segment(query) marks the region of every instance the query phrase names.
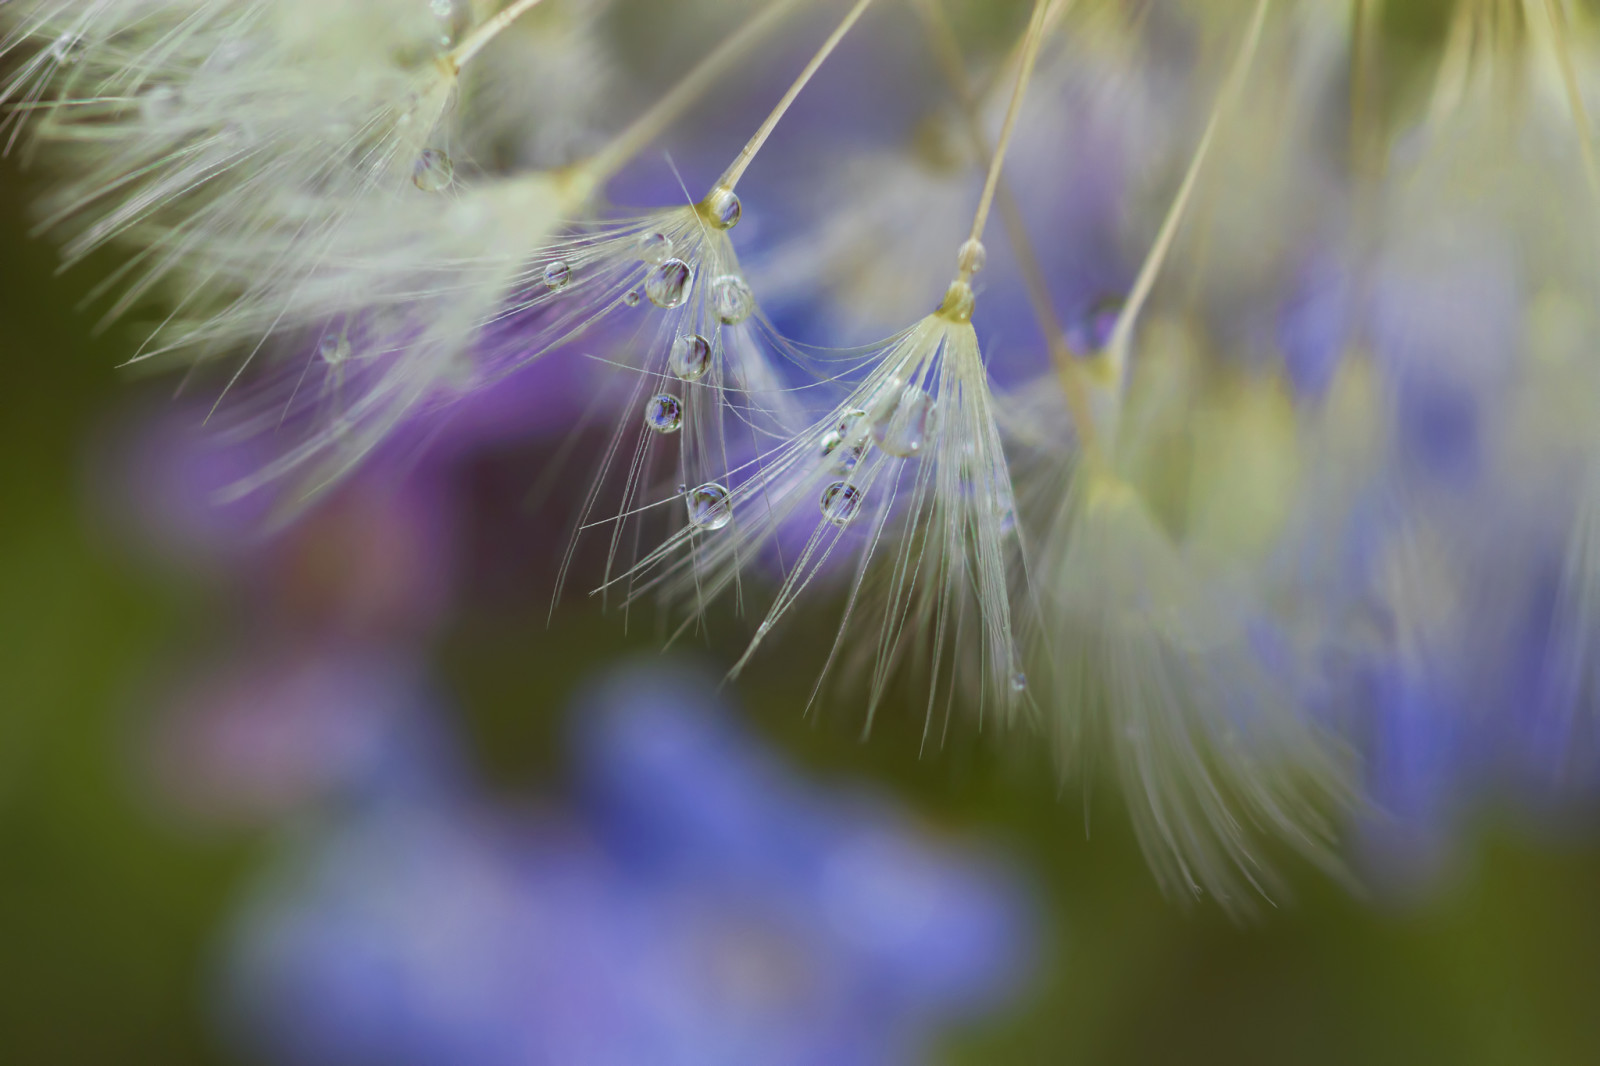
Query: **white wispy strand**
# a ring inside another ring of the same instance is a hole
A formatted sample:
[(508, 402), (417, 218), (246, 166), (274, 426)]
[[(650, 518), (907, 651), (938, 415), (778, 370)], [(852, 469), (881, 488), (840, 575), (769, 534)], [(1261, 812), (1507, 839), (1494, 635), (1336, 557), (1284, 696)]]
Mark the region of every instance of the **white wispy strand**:
[(863, 356), (861, 379), (843, 401), (799, 435), (729, 473), (731, 522), (719, 531), (687, 526), (642, 561), (629, 576), (639, 593), (654, 591), (697, 616), (714, 598), (738, 586), (742, 573), (758, 560), (781, 558), (780, 537), (810, 529), (797, 556), (782, 563), (783, 575), (755, 635), (733, 672), (746, 667), (768, 635), (814, 584), (847, 574), (848, 599), (823, 679), (836, 664), (867, 669), (869, 725), (897, 670), (909, 657), (929, 679), (929, 722), (940, 696), (952, 695), (952, 684), (975, 685), (983, 703), (1001, 709), (1015, 708), (1024, 688), (1012, 617), (1012, 588), (1024, 584), (1009, 478), (976, 334), (965, 317), (939, 312)]

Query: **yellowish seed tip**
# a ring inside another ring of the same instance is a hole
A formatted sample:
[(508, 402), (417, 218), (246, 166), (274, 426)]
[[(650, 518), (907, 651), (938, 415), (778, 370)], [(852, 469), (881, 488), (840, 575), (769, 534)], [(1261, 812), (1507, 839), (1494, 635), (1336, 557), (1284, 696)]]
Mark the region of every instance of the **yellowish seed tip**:
[(969, 323), (975, 306), (975, 295), (968, 281), (959, 279), (952, 282), (937, 313), (941, 317), (956, 323)]

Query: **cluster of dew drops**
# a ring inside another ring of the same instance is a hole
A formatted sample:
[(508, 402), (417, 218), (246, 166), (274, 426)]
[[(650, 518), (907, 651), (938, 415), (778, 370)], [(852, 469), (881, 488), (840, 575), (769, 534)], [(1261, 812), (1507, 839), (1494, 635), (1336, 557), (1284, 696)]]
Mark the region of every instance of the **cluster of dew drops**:
[[(892, 382), (886, 392), (887, 400), (873, 405), (873, 410), (850, 409), (821, 439), (819, 459), (841, 477), (823, 488), (818, 506), (825, 519), (843, 530), (859, 514), (865, 499), (864, 491), (849, 480), (874, 442), (885, 454), (915, 459), (934, 426), (936, 401), (917, 385)], [(620, 302), (631, 309), (647, 300), (657, 308), (669, 311), (683, 306), (691, 295), (695, 269), (677, 254), (671, 237), (654, 231), (641, 234), (635, 247), (639, 259), (649, 267), (641, 286), (625, 291)], [(692, 529), (709, 532), (725, 528), (733, 519), (732, 493), (725, 485), (713, 481), (691, 488), (680, 485)], [(711, 279), (708, 299), (718, 322), (729, 326), (742, 324), (755, 313), (755, 298), (744, 278), (730, 272)], [(713, 345), (703, 334), (692, 332), (676, 336), (668, 353), (668, 372), (685, 385), (698, 382), (712, 369)], [(453, 161), (442, 148), (428, 147), (419, 154), (411, 174), (414, 185), (425, 193), (440, 193), (450, 188), (455, 178)], [(682, 429), (686, 414), (684, 400), (675, 392), (664, 390), (646, 400), (644, 424), (657, 434), (670, 435)], [(742, 203), (731, 189), (719, 187), (707, 198), (706, 219), (720, 230), (732, 229), (742, 217)], [(573, 267), (564, 259), (554, 259), (544, 267), (540, 280), (550, 293), (565, 289), (573, 280)], [(450, 0), (434, 0), (441, 18), (450, 10)]]

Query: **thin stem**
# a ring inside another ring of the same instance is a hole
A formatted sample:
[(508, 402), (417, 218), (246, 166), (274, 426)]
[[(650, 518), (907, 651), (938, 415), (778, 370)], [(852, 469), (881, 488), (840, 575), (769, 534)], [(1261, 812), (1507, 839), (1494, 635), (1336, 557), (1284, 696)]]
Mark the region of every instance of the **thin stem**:
[[(1086, 449), (1094, 449), (1096, 434), (1084, 367), (1077, 353), (1072, 350), (1062, 323), (1056, 313), (1040, 263), (1020, 209), (1003, 179), (996, 193), (1002, 220), (1015, 255), (1034, 316), (1043, 332), (1080, 441)], [(916, 9), (921, 14), (938, 61), (960, 104), (969, 137), (983, 165), (992, 165), (992, 155), (983, 129), (977, 101), (968, 80), (959, 40), (939, 0), (911, 0)], [(1075, 0), (1056, 0), (1051, 7), (1052, 14), (1063, 13)]]
[(858, 0), (794, 82), (767, 118), (716, 183), (716, 187), (733, 190), (744, 173), (798, 96), (874, 0)]
[(1375, 127), (1376, 58), (1379, 0), (1352, 0), (1351, 21), (1352, 54), (1349, 103), (1350, 121), (1348, 151), (1353, 171), (1360, 179), (1373, 175), (1378, 146)]
[(1118, 385), (1123, 381), (1133, 331), (1172, 245), (1213, 145), (1222, 119), (1241, 90), (1260, 40), (1271, 0), (1258, 0), (1251, 22), (1178, 192), (1164, 220), (1155, 242), (1145, 260), (1107, 346), (1107, 350)]
[[(1036, 0), (1024, 43), (1024, 48), (1021, 66), (989, 167), (984, 189), (976, 211), (970, 233), (970, 240), (980, 241), (986, 228), (988, 219), (999, 184), (1004, 162), (1045, 34), (1046, 16), (1052, 0)], [(963, 263), (959, 281), (970, 281), (971, 272), (969, 264)]]
[(668, 92), (579, 169), (592, 186), (601, 185), (630, 162), (736, 64), (747, 56), (758, 43), (777, 29), (783, 19), (805, 0), (773, 0), (764, 9), (749, 19), (723, 41)]
[(470, 32), (460, 43), (442, 58), (442, 62), (451, 75), (457, 75), (481, 50), (525, 13), (543, 0), (513, 0), (513, 2)]

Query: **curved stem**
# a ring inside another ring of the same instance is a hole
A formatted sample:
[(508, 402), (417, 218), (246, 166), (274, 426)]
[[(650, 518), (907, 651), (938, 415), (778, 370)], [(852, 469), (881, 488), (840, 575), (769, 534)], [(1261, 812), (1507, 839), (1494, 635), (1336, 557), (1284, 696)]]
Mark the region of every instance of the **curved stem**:
[[(1024, 42), (1021, 66), (988, 170), (984, 187), (970, 232), (970, 240), (980, 241), (985, 230), (1003, 169), (1004, 162), (1045, 34), (1046, 16), (1051, 6), (1051, 0), (1036, 0)], [(962, 263), (959, 281), (970, 282), (971, 270), (968, 264)]]
[(524, 14), (543, 0), (513, 0), (513, 2), (475, 28), (459, 43), (440, 60), (451, 75), (457, 75), (483, 48)]
[(1165, 217), (1157, 238), (1146, 258), (1107, 347), (1115, 382), (1120, 389), (1125, 373), (1129, 347), (1135, 326), (1173, 243), (1212, 147), (1222, 119), (1240, 92), (1258, 46), (1271, 0), (1258, 0), (1252, 19), (1178, 192)]
[(774, 0), (721, 42), (669, 91), (596, 154), (580, 166), (584, 176), (593, 186), (601, 185), (630, 162), (759, 43), (774, 31), (803, 0)]
[(798, 96), (847, 34), (851, 30), (873, 0), (857, 0), (849, 12), (810, 61), (757, 131), (718, 180), (715, 187), (733, 190), (744, 173)]
[[(998, 188), (997, 202), (1009, 241), (1013, 249), (1035, 319), (1043, 333), (1080, 442), (1088, 450), (1095, 449), (1096, 432), (1084, 366), (1067, 339), (1065, 329), (1057, 314), (1034, 246), (1019, 206), (1002, 178)], [(940, 0), (912, 0), (928, 31), (933, 49), (960, 104), (969, 138), (985, 166), (992, 165), (992, 154), (982, 127), (979, 107), (966, 73), (959, 40), (944, 11)], [(1074, 0), (1059, 0), (1051, 5), (1052, 17), (1070, 8)]]

